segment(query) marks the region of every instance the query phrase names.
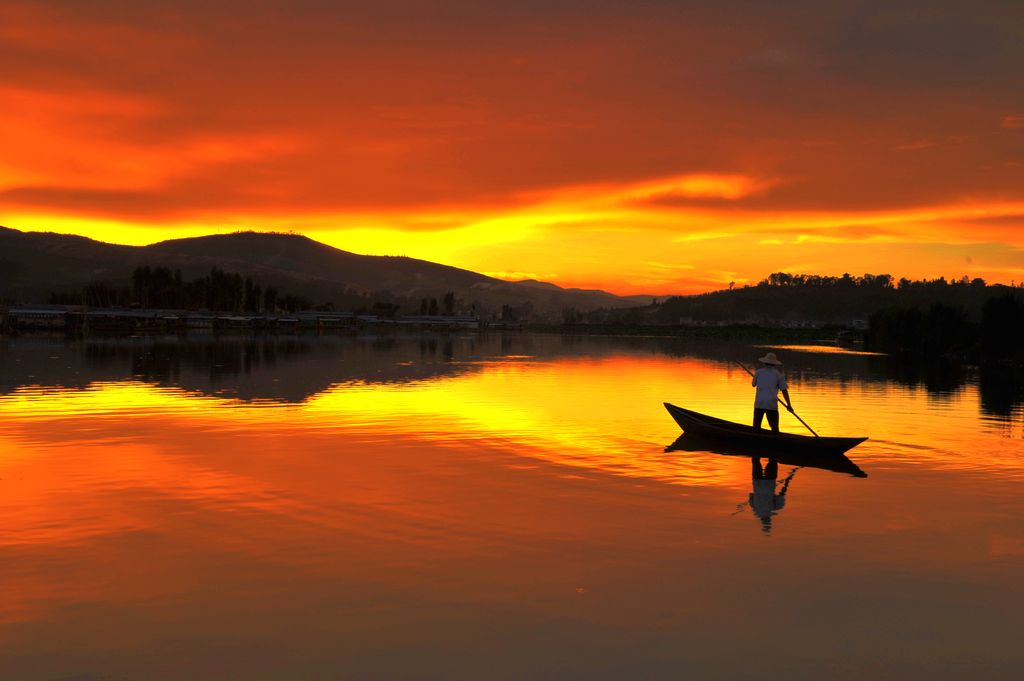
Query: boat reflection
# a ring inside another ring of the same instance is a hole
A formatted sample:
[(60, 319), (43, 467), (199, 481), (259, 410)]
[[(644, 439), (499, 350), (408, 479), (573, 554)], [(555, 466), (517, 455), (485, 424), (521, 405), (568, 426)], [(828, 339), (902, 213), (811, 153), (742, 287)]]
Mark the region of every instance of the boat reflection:
[[(773, 518), (781, 512), (785, 505), (787, 492), (797, 472), (803, 468), (816, 468), (828, 471), (843, 473), (862, 478), (868, 476), (855, 463), (843, 454), (818, 455), (801, 452), (782, 452), (766, 457), (755, 455), (740, 447), (730, 447), (693, 433), (685, 433), (664, 449), (666, 453), (688, 451), (751, 458), (751, 481), (752, 489), (745, 502), (738, 504), (736, 513), (742, 513), (747, 507), (760, 522), (762, 532), (768, 536), (771, 532)], [(779, 464), (793, 466), (779, 487)]]
[[(811, 468), (847, 474), (856, 477), (864, 478), (868, 475), (855, 463), (844, 454), (821, 454), (781, 451), (772, 455), (770, 460), (780, 464)], [(684, 433), (664, 449), (665, 452), (687, 451), (696, 452), (704, 452), (729, 456), (750, 457), (755, 459), (755, 464), (758, 457), (752, 457), (750, 451), (741, 447), (733, 447), (693, 433)]]

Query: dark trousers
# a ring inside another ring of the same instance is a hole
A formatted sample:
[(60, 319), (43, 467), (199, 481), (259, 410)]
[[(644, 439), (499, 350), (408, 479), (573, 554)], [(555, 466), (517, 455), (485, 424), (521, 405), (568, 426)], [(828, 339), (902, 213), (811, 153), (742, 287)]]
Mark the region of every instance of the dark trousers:
[(761, 466), (761, 461), (759, 457), (752, 457), (752, 479), (757, 480), (777, 480), (778, 476), (778, 462), (773, 458), (769, 458), (767, 465), (763, 469)]
[(753, 425), (755, 429), (761, 429), (762, 420), (766, 415), (770, 427), (773, 432), (779, 432), (779, 414), (778, 410), (770, 410), (755, 408), (754, 410)]

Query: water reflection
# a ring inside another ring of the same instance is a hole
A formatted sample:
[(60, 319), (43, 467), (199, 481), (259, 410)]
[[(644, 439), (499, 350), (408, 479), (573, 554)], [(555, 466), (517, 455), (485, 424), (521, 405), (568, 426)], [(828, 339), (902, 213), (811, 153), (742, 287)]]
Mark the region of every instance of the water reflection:
[[(598, 358), (620, 355), (712, 362), (726, 375), (734, 369), (729, 362), (752, 351), (748, 343), (664, 338), (568, 337), (521, 334), (456, 334), (446, 335), (338, 336), (158, 337), (68, 340), (29, 336), (0, 340), (0, 394), (26, 386), (80, 388), (96, 383), (124, 380), (143, 381), (154, 385), (182, 387), (188, 391), (248, 400), (272, 400), (291, 403), (302, 402), (339, 384), (361, 382), (374, 384), (413, 383), (482, 372), (492, 361), (548, 361), (583, 356)], [(923, 389), (938, 402), (953, 403), (967, 388), (978, 387), (981, 412), (998, 421), (1019, 421), (1024, 410), (1024, 372), (1006, 367), (982, 367), (977, 373), (950, 363), (935, 362), (920, 366), (884, 356), (801, 350), (794, 346), (784, 347), (789, 382), (805, 387), (823, 383), (843, 391), (895, 385)]]
[[(731, 447), (698, 435), (685, 433), (664, 449), (665, 453), (686, 452), (707, 456), (721, 455), (726, 457), (749, 458), (751, 466), (751, 490), (746, 501), (738, 505), (735, 513), (741, 513), (747, 509), (759, 520), (763, 534), (770, 535), (772, 528), (772, 520), (785, 506), (787, 493), (797, 471), (803, 468), (810, 468), (846, 474), (855, 477), (864, 478), (868, 475), (844, 454), (815, 454), (784, 452), (765, 457), (757, 456), (740, 447)], [(779, 464), (794, 466), (778, 487)]]
[[(796, 452), (779, 452), (772, 455), (770, 461), (800, 467), (806, 467), (845, 474), (861, 478), (867, 477), (866, 473), (853, 461), (844, 454), (820, 454)], [(731, 447), (718, 441), (685, 432), (663, 450), (668, 453), (681, 451), (739, 457), (751, 457), (750, 451), (741, 447)]]
[(9, 392), (21, 386), (85, 387), (92, 383), (126, 380), (141, 381), (159, 386), (173, 386), (204, 394), (227, 395), (245, 400), (272, 400), (297, 403), (328, 390), (332, 385), (357, 381), (378, 384), (418, 381), (457, 375), (478, 370), (473, 364), (456, 361), (478, 358), (493, 351), (497, 340), (481, 348), (476, 336), (447, 338), (331, 337), (268, 336), (239, 338), (161, 337), (88, 340), (61, 344), (37, 338), (21, 338), (6, 342), (8, 352), (0, 353), (0, 391)]
[[(1014, 672), (1023, 660), (1014, 639), (1023, 599), (1019, 576), (1024, 564), (1020, 442), (978, 418), (981, 396), (972, 382), (940, 405), (923, 390), (873, 374), (866, 357), (791, 357), (790, 381), (805, 417), (823, 434), (858, 432), (872, 437), (854, 454), (872, 476), (856, 482), (830, 472), (866, 477), (847, 457), (750, 461), (749, 452), (720, 452), (684, 436), (662, 451), (678, 430), (661, 405), (671, 399), (735, 421), (749, 417), (749, 376), (726, 365), (727, 350), (632, 340), (450, 335), (429, 337), (235, 339), (227, 343), (169, 339), (125, 339), (94, 344), (0, 343), (0, 582), (8, 587), (0, 604), (0, 666), (11, 679), (136, 678), (156, 681), (313, 678), (670, 678), (683, 668), (698, 678), (743, 678), (759, 674), (768, 658), (787, 679), (860, 678), (889, 674), (904, 678), (1015, 678), (982, 662), (995, 659)], [(951, 640), (969, 652), (964, 665), (949, 667)], [(934, 520), (935, 499), (961, 511)], [(772, 526), (770, 543), (761, 540), (763, 518)], [(783, 413), (782, 430), (803, 428)], [(808, 643), (777, 657), (793, 639)]]
[(1011, 421), (1016, 413), (1019, 413), (1024, 402), (1024, 368), (1018, 367), (989, 365), (981, 368), (979, 375), (979, 390), (982, 408), (985, 413), (1004, 421)]
[(767, 463), (762, 468), (761, 457), (751, 457), (752, 475), (752, 485), (753, 489), (744, 505), (748, 506), (755, 517), (760, 521), (762, 532), (767, 535), (771, 534), (772, 520), (784, 507), (788, 490), (798, 468), (792, 469), (783, 482), (780, 490), (776, 490), (778, 478), (778, 460), (773, 457), (767, 459)]

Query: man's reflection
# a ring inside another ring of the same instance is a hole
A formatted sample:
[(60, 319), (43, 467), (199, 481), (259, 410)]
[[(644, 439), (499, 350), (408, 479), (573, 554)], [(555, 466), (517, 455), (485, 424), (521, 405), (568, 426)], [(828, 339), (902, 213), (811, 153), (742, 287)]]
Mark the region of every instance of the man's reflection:
[(776, 494), (778, 471), (778, 462), (773, 458), (768, 458), (767, 464), (762, 468), (760, 457), (751, 457), (752, 467), (752, 481), (753, 491), (749, 494), (747, 502), (755, 516), (760, 519), (762, 531), (766, 534), (770, 534), (772, 525), (772, 518), (780, 512), (785, 504), (785, 498), (789, 485), (798, 469), (794, 468), (783, 482), (781, 490)]

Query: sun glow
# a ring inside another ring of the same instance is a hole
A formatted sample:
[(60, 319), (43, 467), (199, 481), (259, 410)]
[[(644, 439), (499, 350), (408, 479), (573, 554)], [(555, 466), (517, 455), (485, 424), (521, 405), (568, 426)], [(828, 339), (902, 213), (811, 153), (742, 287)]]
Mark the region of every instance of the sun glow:
[[(639, 11), (636, 35), (602, 15), (585, 31), (559, 17), (544, 37), (509, 16), (504, 39), (480, 42), (472, 23), (424, 28), (423, 40), (410, 41), (399, 29), (360, 13), (341, 18), (328, 6), (307, 10), (318, 22), (269, 13), (246, 18), (247, 39), (240, 42), (231, 10), (217, 21), (178, 7), (171, 23), (150, 3), (122, 11), (119, 17), (90, 8), (28, 0), (0, 10), (7, 80), (0, 90), (0, 224), (18, 229), (65, 232), (128, 245), (244, 229), (294, 231), (356, 253), (414, 256), (476, 271), (542, 273), (564, 285), (657, 295), (706, 291), (808, 262), (821, 274), (884, 272), (915, 278), (970, 274), (1009, 284), (1024, 266), (1024, 159), (1020, 157), (1021, 111), (1006, 95), (1016, 84), (988, 62), (969, 90), (920, 87), (949, 77), (936, 60), (930, 77), (899, 80), (925, 64), (895, 53), (887, 77), (866, 83), (841, 69), (828, 75), (808, 64), (845, 63), (833, 44), (800, 53), (762, 47), (791, 39), (758, 10), (750, 16), (766, 34), (757, 38), (699, 15), (675, 22)], [(336, 38), (346, 30), (381, 36), (380, 42)], [(445, 51), (430, 47), (434, 32), (445, 33)], [(700, 36), (678, 34), (694, 21)], [(812, 103), (791, 93), (817, 93)]]

